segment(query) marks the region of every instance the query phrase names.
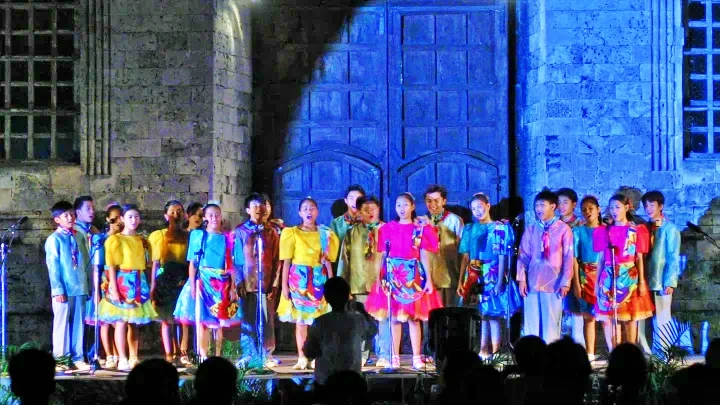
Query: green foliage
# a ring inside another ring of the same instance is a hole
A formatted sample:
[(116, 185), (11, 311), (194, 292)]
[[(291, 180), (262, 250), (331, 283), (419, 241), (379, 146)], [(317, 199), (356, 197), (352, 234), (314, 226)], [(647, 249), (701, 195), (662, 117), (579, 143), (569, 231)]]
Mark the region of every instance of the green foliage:
[(655, 404), (662, 404), (666, 399), (668, 392), (668, 385), (671, 377), (679, 370), (686, 366), (686, 360), (689, 355), (687, 348), (681, 346), (682, 336), (690, 331), (690, 324), (687, 322), (682, 322), (674, 318), (658, 331), (659, 344), (656, 351), (648, 360), (648, 379), (645, 394), (650, 401)]

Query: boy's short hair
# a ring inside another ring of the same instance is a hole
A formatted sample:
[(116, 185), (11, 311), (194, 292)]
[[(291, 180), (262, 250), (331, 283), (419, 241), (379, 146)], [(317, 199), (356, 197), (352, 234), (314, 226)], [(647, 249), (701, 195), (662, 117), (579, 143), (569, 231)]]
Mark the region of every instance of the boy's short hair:
[(546, 201), (551, 204), (558, 205), (558, 195), (546, 188), (547, 189), (544, 189), (535, 196), (534, 203), (536, 203), (539, 201)]
[(77, 210), (81, 209), (85, 202), (92, 202), (94, 201), (92, 197), (90, 196), (80, 196), (75, 199), (75, 200), (73, 204), (73, 210)]
[(75, 210), (73, 204), (67, 201), (63, 200), (56, 203), (51, 207), (51, 215), (53, 219), (56, 218), (69, 211), (74, 214)]
[(248, 209), (251, 202), (256, 201), (260, 203), (260, 204), (264, 206), (267, 202), (267, 200), (262, 194), (254, 192), (255, 193), (252, 193), (245, 199), (244, 204), (246, 209)]
[(574, 203), (578, 203), (578, 196), (576, 192), (573, 189), (569, 188), (560, 188), (556, 193), (558, 197), (566, 197)]
[(344, 278), (336, 276), (327, 280), (324, 287), (324, 295), (327, 302), (334, 308), (344, 308), (349, 300), (350, 290), (350, 286)]
[(427, 195), (432, 193), (439, 192), (442, 198), (446, 199), (448, 194), (447, 190), (444, 186), (436, 184), (431, 184), (425, 191), (423, 197), (427, 197)]
[(350, 192), (355, 191), (360, 193), (364, 196), (367, 194), (365, 190), (361, 185), (357, 184), (353, 184), (348, 187), (345, 193), (346, 198), (350, 193)]
[(665, 202), (665, 198), (662, 192), (655, 190), (645, 193), (642, 197), (642, 201), (643, 205), (645, 205), (649, 202), (655, 202), (659, 205), (663, 205), (664, 207)]
[(380, 204), (380, 203), (378, 198), (374, 196), (361, 196), (363, 197), (359, 197), (356, 201), (356, 208), (361, 209), (363, 205), (368, 204), (374, 204), (378, 206), (379, 208)]

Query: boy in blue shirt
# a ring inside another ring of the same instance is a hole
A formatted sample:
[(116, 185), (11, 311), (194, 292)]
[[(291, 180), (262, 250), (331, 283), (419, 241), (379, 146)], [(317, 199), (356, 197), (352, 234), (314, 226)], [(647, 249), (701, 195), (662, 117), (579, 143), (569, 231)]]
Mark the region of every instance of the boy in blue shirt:
[[(53, 355), (57, 357), (64, 356), (69, 356), (78, 370), (83, 371), (89, 370), (89, 365), (84, 362), (83, 345), (84, 310), (88, 294), (88, 276), (82, 264), (88, 262), (89, 258), (84, 257), (79, 247), (82, 242), (74, 229), (75, 221), (75, 211), (72, 204), (66, 201), (62, 201), (55, 204), (51, 209), (53, 221), (59, 226), (55, 232), (50, 235), (45, 243), (46, 260), (51, 288), (52, 306), (54, 316), (53, 323)], [(58, 366), (58, 371), (67, 371), (63, 366)]]

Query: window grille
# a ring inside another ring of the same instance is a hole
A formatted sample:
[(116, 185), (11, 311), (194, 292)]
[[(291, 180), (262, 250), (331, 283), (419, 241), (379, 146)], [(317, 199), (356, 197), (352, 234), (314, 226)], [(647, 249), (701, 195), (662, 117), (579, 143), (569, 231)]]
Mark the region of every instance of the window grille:
[(77, 2), (66, 0), (0, 0), (0, 160), (38, 160), (53, 159), (79, 162), (80, 157), (75, 96), (76, 23)]
[(720, 154), (720, 0), (684, 0), (685, 39), (684, 60), (684, 114), (685, 150), (686, 154)]

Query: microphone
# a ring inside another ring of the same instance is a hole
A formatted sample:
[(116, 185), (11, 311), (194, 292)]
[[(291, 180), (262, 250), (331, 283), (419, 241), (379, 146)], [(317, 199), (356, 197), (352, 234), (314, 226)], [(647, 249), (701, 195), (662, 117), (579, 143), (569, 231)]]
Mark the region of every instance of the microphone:
[(603, 219), (602, 217), (602, 223), (608, 226), (612, 225), (613, 223), (612, 219), (608, 217), (604, 217)]
[(208, 220), (203, 220), (201, 224), (200, 228), (206, 228), (208, 223)]
[(524, 219), (524, 214), (522, 213), (516, 216), (512, 222), (513, 225), (517, 225), (521, 221)]
[(386, 255), (389, 255), (390, 247), (390, 242), (388, 239), (385, 244), (385, 251)]
[(708, 237), (710, 236), (697, 225), (693, 223), (688, 221), (686, 224), (687, 227), (694, 232), (698, 233), (706, 237)]

